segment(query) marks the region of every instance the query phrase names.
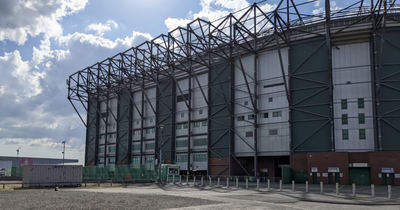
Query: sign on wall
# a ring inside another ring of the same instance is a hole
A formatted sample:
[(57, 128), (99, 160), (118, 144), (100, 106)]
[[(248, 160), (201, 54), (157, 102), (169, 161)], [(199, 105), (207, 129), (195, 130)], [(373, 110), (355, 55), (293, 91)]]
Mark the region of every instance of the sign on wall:
[(392, 168), (383, 168), (381, 169), (382, 171), (380, 172), (385, 173), (394, 173), (394, 169)]
[(323, 177), (328, 177), (328, 173), (323, 173), (323, 175), (322, 173)]
[(318, 172), (318, 168), (316, 167), (312, 167), (311, 170), (311, 172)]
[(32, 165), (33, 163), (33, 159), (31, 158), (19, 158), (20, 160), (19, 167), (23, 167), (25, 165)]
[(328, 172), (335, 173), (341, 172), (340, 171), (339, 167), (329, 167), (328, 170)]

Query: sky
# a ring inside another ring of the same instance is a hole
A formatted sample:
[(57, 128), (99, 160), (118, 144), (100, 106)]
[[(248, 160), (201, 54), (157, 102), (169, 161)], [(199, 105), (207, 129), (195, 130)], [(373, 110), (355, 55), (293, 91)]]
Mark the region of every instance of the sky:
[[(66, 142), (65, 159), (79, 159), (79, 164), (84, 164), (85, 140), (85, 127), (67, 98), (68, 89), (65, 81), (72, 74), (118, 53), (139, 45), (147, 40), (151, 40), (161, 34), (165, 34), (179, 26), (184, 26), (191, 20), (198, 18), (212, 21), (261, 1), (247, 0), (156, 0), (149, 1), (135, 0), (0, 0), (0, 156), (16, 156), (19, 148), (19, 157), (31, 157), (62, 158), (63, 141)], [(307, 6), (304, 11), (310, 14), (323, 12), (323, 2), (317, 0)], [(279, 0), (270, 0), (259, 4), (263, 9), (268, 10), (274, 9)], [(344, 1), (340, 4), (333, 1), (330, 6), (339, 9), (348, 5), (353, 1)]]

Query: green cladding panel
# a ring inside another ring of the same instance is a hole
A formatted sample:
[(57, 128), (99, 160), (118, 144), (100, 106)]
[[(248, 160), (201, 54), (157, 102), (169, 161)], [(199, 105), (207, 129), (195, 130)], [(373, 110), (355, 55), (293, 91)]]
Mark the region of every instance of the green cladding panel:
[(128, 164), (130, 161), (130, 149), (129, 151), (130, 146), (129, 146), (131, 141), (130, 138), (131, 138), (130, 131), (131, 126), (130, 122), (131, 116), (131, 93), (128, 91), (124, 91), (119, 93), (118, 98), (119, 103), (118, 104), (118, 117), (117, 122), (118, 120), (117, 133), (117, 164)]
[(399, 150), (400, 148), (400, 89), (400, 38), (400, 30), (397, 28), (393, 29), (387, 28), (385, 32), (385, 41), (381, 47), (381, 36), (376, 36), (377, 38), (376, 46), (378, 66), (381, 60), (381, 68), (378, 73), (376, 80), (380, 82), (380, 87), (377, 91), (377, 98), (379, 102), (378, 110), (381, 128), (381, 144), (382, 150)]
[(230, 111), (229, 113), (230, 93), (231, 64), (225, 62), (223, 63), (218, 63), (210, 67), (209, 76), (209, 86), (210, 84), (209, 93), (209, 114), (210, 120), (208, 125), (209, 133), (209, 144), (210, 156), (211, 158), (218, 157), (229, 157), (230, 127)]
[(157, 91), (157, 110), (158, 114), (157, 119), (157, 125), (164, 124), (164, 130), (163, 134), (159, 128), (156, 137), (157, 135), (157, 147), (160, 148), (161, 146), (161, 142), (165, 142), (162, 148), (162, 153), (163, 159), (170, 159), (175, 156), (172, 153), (173, 148), (171, 147), (175, 145), (174, 140), (169, 138), (174, 135), (175, 131), (174, 118), (174, 110), (173, 105), (176, 101), (175, 94), (175, 82), (172, 80), (163, 80), (159, 82), (159, 88)]
[(291, 116), (292, 140), (292, 150), (295, 152), (320, 151), (326, 151), (331, 149), (331, 141), (330, 94), (329, 90), (330, 84), (329, 57), (325, 42), (325, 39), (311, 39), (291, 44), (290, 52), (290, 58)]
[(98, 141), (98, 125), (99, 119), (98, 115), (99, 105), (98, 101), (94, 99), (89, 99), (88, 103), (87, 118), (87, 125), (86, 140), (85, 165), (90, 165), (97, 164), (97, 156), (98, 158), (96, 147), (97, 149)]

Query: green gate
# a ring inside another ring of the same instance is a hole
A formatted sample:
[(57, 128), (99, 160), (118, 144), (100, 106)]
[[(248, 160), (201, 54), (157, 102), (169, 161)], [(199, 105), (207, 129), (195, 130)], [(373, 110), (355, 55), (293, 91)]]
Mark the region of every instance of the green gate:
[(370, 183), (370, 172), (369, 168), (350, 168), (349, 171), (349, 184), (364, 185), (369, 185)]

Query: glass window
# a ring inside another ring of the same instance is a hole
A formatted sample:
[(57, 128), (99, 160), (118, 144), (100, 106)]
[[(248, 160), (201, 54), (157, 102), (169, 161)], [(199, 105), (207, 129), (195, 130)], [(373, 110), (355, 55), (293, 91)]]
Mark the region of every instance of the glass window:
[(195, 122), (194, 125), (194, 127), (200, 127), (200, 122)]
[(140, 150), (140, 144), (134, 144), (133, 147), (134, 152), (135, 151)]
[(204, 138), (200, 139), (194, 139), (194, 146), (203, 146), (207, 145), (207, 138)]
[(188, 145), (188, 141), (186, 140), (178, 140), (180, 141), (176, 141), (176, 147), (187, 147)]
[(112, 127), (114, 128), (112, 129), (115, 129), (116, 125), (114, 123)]
[(203, 114), (203, 110), (199, 110), (199, 113), (200, 115)]
[(263, 118), (268, 118), (269, 116), (269, 114), (267, 113), (264, 113), (260, 114), (260, 117)]
[(347, 99), (342, 99), (341, 102), (341, 109), (347, 109)]
[(145, 161), (146, 163), (150, 163), (154, 162), (154, 157), (145, 157)]
[(115, 164), (115, 158), (109, 158), (109, 164)]
[(245, 101), (244, 104), (246, 107), (248, 105), (248, 101)]
[(181, 117), (184, 117), (184, 113), (181, 113)]
[(187, 158), (188, 160), (187, 156), (188, 155), (176, 155), (176, 162), (187, 162)]
[(208, 122), (207, 121), (203, 121), (202, 124), (202, 126), (207, 126)]
[(366, 139), (366, 133), (365, 129), (359, 129), (359, 139)]
[(99, 158), (98, 163), (99, 164), (104, 164), (104, 158)]
[(237, 119), (237, 121), (244, 121), (244, 116), (238, 116)]
[(133, 133), (133, 135), (137, 135), (137, 130), (134, 130)]
[(348, 123), (348, 115), (346, 114), (342, 114), (342, 125), (347, 125)]
[(114, 146), (109, 146), (108, 151), (109, 152), (111, 153), (116, 151), (116, 147)]
[(349, 140), (348, 130), (347, 129), (343, 129), (345, 130), (342, 130), (342, 139), (345, 140)]
[(153, 118), (150, 118), (150, 122), (153, 122)]
[(140, 157), (133, 157), (132, 160), (132, 164), (140, 164)]
[(182, 124), (177, 124), (176, 127), (177, 130), (182, 129)]
[(365, 114), (363, 113), (359, 113), (358, 116), (359, 124), (365, 124)]
[(100, 154), (105, 152), (105, 148), (103, 147), (99, 147), (99, 151), (98, 151)]
[(146, 133), (151, 133), (151, 129), (146, 129)]
[(155, 133), (155, 128), (152, 128), (152, 133)]
[(269, 99), (268, 97), (268, 102), (273, 102), (273, 98), (271, 96)]
[(139, 123), (139, 121), (136, 121), (137, 126)]
[(197, 154), (193, 155), (193, 161), (196, 162), (206, 162), (207, 160), (207, 155), (205, 154)]
[(358, 98), (358, 108), (364, 108), (364, 98)]
[(146, 145), (145, 143), (145, 148), (146, 150), (155, 149), (155, 143), (147, 143)]
[(188, 128), (188, 124), (186, 123), (187, 124), (183, 124), (183, 128), (186, 129)]
[(280, 111), (276, 111), (278, 112), (273, 112), (273, 117), (281, 117), (282, 116), (282, 112)]
[(248, 115), (248, 120), (253, 120), (254, 119), (254, 115)]
[(100, 139), (105, 139), (105, 135), (100, 135)]

